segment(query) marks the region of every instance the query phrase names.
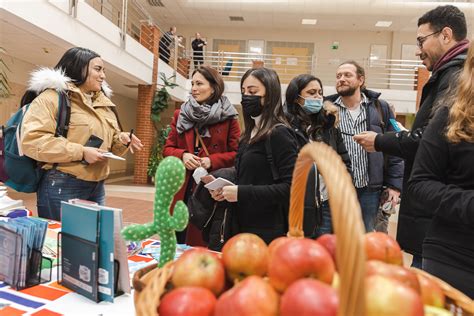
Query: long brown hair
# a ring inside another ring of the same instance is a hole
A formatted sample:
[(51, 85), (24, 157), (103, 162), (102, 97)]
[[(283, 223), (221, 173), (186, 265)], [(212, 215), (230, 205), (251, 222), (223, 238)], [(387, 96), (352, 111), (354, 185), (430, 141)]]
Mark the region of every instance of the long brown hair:
[(263, 67), (250, 69), (243, 75), (240, 85), (242, 89), (243, 83), (247, 77), (252, 76), (261, 82), (265, 88), (266, 92), (265, 93), (263, 107), (261, 117), (260, 126), (255, 136), (251, 140), (251, 132), (255, 126), (255, 122), (249, 115), (243, 114), (245, 127), (244, 133), (242, 135), (241, 140), (245, 143), (256, 142), (265, 139), (272, 131), (277, 124), (283, 124), (289, 127), (289, 123), (287, 121), (283, 110), (281, 94), (281, 86), (279, 78), (276, 72), (272, 69)]
[(448, 140), (453, 143), (457, 143), (464, 141), (474, 143), (474, 42), (471, 42), (467, 57), (462, 71), (459, 78), (457, 91), (454, 102), (449, 112), (449, 118), (446, 135)]

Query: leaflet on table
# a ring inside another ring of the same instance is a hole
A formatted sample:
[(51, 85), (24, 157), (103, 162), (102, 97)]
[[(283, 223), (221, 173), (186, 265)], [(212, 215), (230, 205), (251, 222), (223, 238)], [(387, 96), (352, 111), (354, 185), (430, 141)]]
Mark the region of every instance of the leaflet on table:
[[(157, 241), (145, 246), (142, 251), (141, 254), (146, 254), (151, 256), (158, 262), (159, 262), (161, 245), (159, 241)], [(192, 247), (185, 244), (177, 244), (175, 257), (174, 260), (178, 259), (185, 251), (191, 249)]]
[(235, 185), (235, 184), (228, 180), (220, 177), (205, 185), (205, 189), (206, 188), (210, 190), (216, 190), (226, 186), (231, 186)]

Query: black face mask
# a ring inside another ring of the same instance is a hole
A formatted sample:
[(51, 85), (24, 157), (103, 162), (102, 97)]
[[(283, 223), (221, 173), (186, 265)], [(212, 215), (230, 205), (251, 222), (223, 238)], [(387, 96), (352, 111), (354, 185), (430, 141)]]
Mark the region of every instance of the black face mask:
[(261, 105), (261, 96), (255, 95), (246, 95), (242, 94), (242, 99), (241, 103), (244, 114), (252, 117), (256, 117), (260, 115), (261, 114), (263, 109)]

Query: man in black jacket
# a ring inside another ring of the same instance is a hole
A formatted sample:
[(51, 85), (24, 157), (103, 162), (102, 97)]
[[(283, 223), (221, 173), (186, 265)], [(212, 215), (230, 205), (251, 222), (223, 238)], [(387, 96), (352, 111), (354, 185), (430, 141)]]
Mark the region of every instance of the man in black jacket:
[(202, 65), (204, 61), (203, 56), (203, 49), (207, 44), (207, 42), (202, 39), (200, 33), (196, 33), (196, 38), (192, 41), (193, 57), (194, 63), (194, 67), (197, 68), (201, 65)]
[[(466, 38), (467, 32), (465, 16), (458, 8), (451, 5), (438, 7), (424, 14), (418, 21), (417, 41), (418, 49), (417, 54), (428, 70), (432, 71), (431, 77), (423, 88), (419, 109), (412, 127), (411, 131), (382, 134), (366, 133), (354, 136), (355, 140), (369, 152), (378, 151), (405, 159), (404, 188), (409, 178), (422, 133), (437, 107), (442, 104), (449, 85), (455, 82), (460, 70), (463, 66), (469, 42)], [(417, 197), (407, 193), (402, 198), (398, 222), (397, 239), (402, 249), (414, 255), (412, 266), (421, 267), (422, 243), (431, 221), (432, 215), (428, 209), (417, 203)]]
[(338, 107), (340, 121), (338, 126), (351, 159), (352, 165), (353, 180), (361, 207), (363, 219), (366, 231), (374, 231), (376, 215), (379, 209), (380, 197), (383, 188), (387, 190), (389, 200), (397, 204), (402, 185), (403, 162), (400, 158), (388, 156), (385, 162), (383, 153), (368, 153), (353, 140), (353, 136), (364, 131), (371, 131), (382, 133), (386, 131), (393, 131), (393, 127), (388, 123), (390, 118), (395, 118), (389, 110), (388, 105), (384, 100), (379, 99), (380, 93), (365, 89), (365, 71), (356, 61), (346, 61), (339, 66), (336, 75), (336, 89), (338, 93), (326, 98)]

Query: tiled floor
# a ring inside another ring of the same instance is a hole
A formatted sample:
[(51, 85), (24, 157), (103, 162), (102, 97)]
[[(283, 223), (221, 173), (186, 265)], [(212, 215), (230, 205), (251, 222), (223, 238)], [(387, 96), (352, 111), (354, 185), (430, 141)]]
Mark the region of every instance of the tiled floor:
[[(137, 186), (132, 184), (130, 179), (118, 182), (108, 183), (106, 185), (106, 205), (112, 207), (123, 209), (123, 220), (125, 224), (130, 223), (143, 223), (150, 222), (153, 218), (153, 212), (154, 186)], [(24, 201), (26, 207), (33, 211), (36, 215), (36, 193), (31, 194), (19, 193), (9, 190), (8, 196), (14, 199), (20, 199)]]

